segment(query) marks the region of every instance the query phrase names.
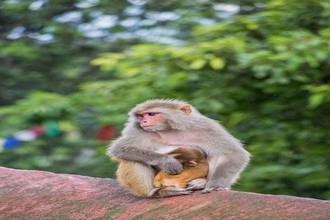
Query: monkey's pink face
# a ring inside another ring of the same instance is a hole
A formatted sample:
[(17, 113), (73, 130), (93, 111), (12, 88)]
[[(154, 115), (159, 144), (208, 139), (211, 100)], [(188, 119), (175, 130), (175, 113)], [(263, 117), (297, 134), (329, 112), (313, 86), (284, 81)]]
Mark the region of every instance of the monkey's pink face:
[(138, 118), (140, 125), (144, 130), (149, 131), (163, 130), (165, 126), (165, 121), (166, 121), (163, 113), (159, 112), (149, 111), (144, 111), (146, 112), (138, 113), (136, 115), (137, 119)]

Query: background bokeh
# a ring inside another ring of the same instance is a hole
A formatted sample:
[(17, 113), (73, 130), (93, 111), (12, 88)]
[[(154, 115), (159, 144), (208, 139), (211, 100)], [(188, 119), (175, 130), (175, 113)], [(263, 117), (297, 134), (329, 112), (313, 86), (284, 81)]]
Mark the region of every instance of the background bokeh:
[(105, 150), (111, 139), (120, 134), (130, 108), (149, 98), (177, 98), (189, 101), (204, 114), (219, 121), (244, 143), (246, 148), (253, 156), (251, 163), (234, 189), (255, 192), (293, 195), (326, 199), (330, 198), (330, 175), (329, 170), (330, 148), (330, 2), (326, 0), (287, 1), (283, 0), (238, 0), (234, 1), (188, 0), (175, 1), (135, 0), (121, 1), (91, 0), (5, 0), (0, 2), (0, 150), (0, 165), (20, 169), (34, 169), (103, 177), (114, 177), (115, 164), (105, 156)]

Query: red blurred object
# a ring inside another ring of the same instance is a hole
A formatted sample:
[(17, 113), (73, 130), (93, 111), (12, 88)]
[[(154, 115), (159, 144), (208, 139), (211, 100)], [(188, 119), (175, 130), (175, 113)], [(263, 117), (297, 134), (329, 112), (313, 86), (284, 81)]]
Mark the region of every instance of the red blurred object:
[(34, 127), (30, 129), (29, 130), (33, 132), (36, 136), (37, 137), (41, 136), (44, 132), (45, 130), (46, 129), (42, 126), (36, 126), (38, 127)]
[(116, 128), (114, 126), (110, 125), (106, 125), (102, 126), (96, 138), (99, 140), (104, 140), (102, 141), (108, 140), (112, 138), (116, 135)]

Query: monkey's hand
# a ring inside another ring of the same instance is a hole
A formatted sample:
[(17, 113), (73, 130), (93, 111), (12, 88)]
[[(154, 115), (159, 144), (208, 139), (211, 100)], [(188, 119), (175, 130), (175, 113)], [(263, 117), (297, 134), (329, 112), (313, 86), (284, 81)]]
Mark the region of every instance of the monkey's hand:
[(205, 178), (198, 178), (200, 179), (195, 179), (189, 182), (187, 188), (187, 190), (191, 190), (192, 191), (204, 189), (205, 186), (207, 181)]
[(209, 193), (213, 191), (223, 191), (230, 190), (230, 189), (229, 185), (228, 187), (220, 186), (219, 184), (215, 183), (211, 180), (206, 184), (206, 185), (203, 191), (201, 192), (204, 193)]
[(170, 156), (164, 156), (159, 162), (158, 167), (166, 173), (171, 174), (178, 174), (182, 172), (183, 171), (183, 167), (181, 163), (177, 160), (174, 158)]

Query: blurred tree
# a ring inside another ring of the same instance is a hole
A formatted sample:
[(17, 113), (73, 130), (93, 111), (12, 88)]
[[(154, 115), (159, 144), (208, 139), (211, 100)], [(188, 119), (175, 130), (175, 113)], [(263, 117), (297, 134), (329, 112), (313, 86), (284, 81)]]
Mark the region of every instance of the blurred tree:
[[(4, 72), (15, 76), (12, 84), (5, 78), (5, 91), (10, 91), (10, 85), (23, 85), (18, 80), (27, 71), (43, 67), (42, 75), (52, 71), (50, 82), (45, 77), (21, 90), (22, 94), (2, 103), (9, 103), (32, 89), (40, 89), (70, 95), (64, 96), (47, 93), (35, 92), (13, 105), (0, 108), (0, 134), (5, 136), (24, 128), (51, 120), (69, 120), (85, 134), (80, 139), (73, 142), (46, 137), (28, 143), (14, 151), (5, 151), (0, 156), (1, 163), (10, 167), (45, 169), (60, 172), (69, 172), (108, 177), (115, 167), (104, 156), (105, 143), (93, 139), (97, 125), (114, 124), (120, 129), (126, 119), (126, 112), (137, 103), (148, 98), (175, 97), (188, 100), (205, 114), (220, 121), (242, 140), (253, 155), (252, 161), (236, 189), (258, 192), (296, 195), (330, 199), (329, 180), (329, 118), (330, 86), (329, 82), (330, 38), (330, 4), (326, 1), (294, 1), (273, 0), (269, 1), (235, 1), (236, 5), (226, 5), (210, 1), (197, 1), (193, 3), (186, 1), (130, 1), (114, 6), (106, 1), (60, 2), (68, 6), (73, 5), (86, 13), (83, 17), (88, 17), (88, 10), (96, 9), (118, 17), (116, 22), (97, 37), (89, 35), (94, 31), (77, 32), (80, 20), (75, 25), (72, 16), (64, 23), (65, 16), (50, 19), (57, 31), (51, 33), (62, 33), (48, 43), (29, 37), (21, 37), (17, 39), (2, 38), (10, 44), (3, 44), (3, 57), (17, 64), (3, 67)], [(90, 50), (84, 53), (79, 46), (73, 50), (79, 41), (82, 46), (91, 45)], [(16, 1), (6, 1), (6, 7), (20, 8)], [(100, 71), (86, 63), (94, 57), (92, 64), (100, 67)], [(65, 81), (65, 85), (59, 84), (53, 86), (55, 80)], [(53, 53), (59, 55), (57, 60), (49, 59)], [(168, 34), (156, 32), (158, 26)], [(104, 16), (97, 13), (91, 21)], [(64, 74), (76, 71), (71, 78)], [(50, 50), (37, 50), (46, 45)], [(82, 71), (97, 73), (91, 76)], [(97, 59), (95, 53), (102, 53)], [(155, 37), (163, 36), (156, 42)], [(10, 49), (12, 43), (16, 49)], [(64, 35), (69, 32), (75, 35)], [(48, 58), (48, 62), (41, 61)]]
[[(215, 1), (162, 1), (142, 1), (137, 0), (123, 1), (89, 0), (71, 0), (67, 1), (59, 0), (48, 1), (44, 0), (23, 0), (19, 1), (11, 0), (5, 0), (0, 3), (0, 60), (1, 64), (0, 69), (0, 105), (11, 104), (16, 100), (24, 97), (32, 91), (41, 90), (63, 94), (68, 94), (75, 91), (80, 83), (95, 80), (112, 79), (112, 75), (108, 73), (102, 73), (88, 64), (97, 54), (107, 51), (115, 51), (119, 52), (133, 44), (144, 42), (158, 42), (174, 44), (179, 44), (190, 38), (192, 28), (200, 24), (213, 24), (239, 11), (238, 7), (234, 5), (225, 5)], [(240, 4), (243, 11), (263, 7), (256, 1), (235, 1)], [(53, 82), (61, 82), (54, 87)]]

